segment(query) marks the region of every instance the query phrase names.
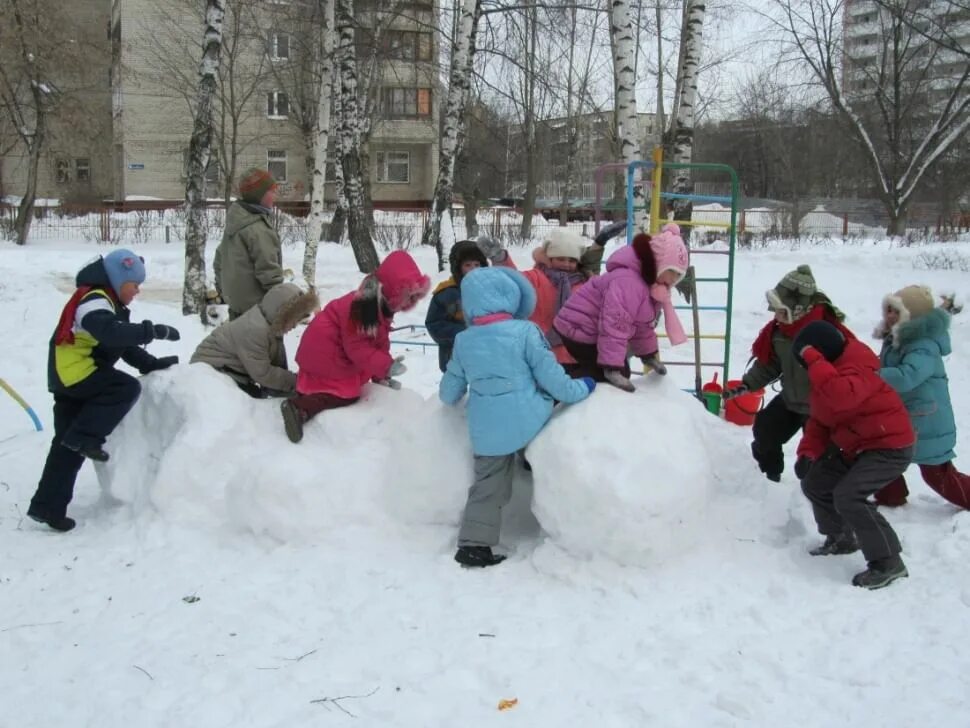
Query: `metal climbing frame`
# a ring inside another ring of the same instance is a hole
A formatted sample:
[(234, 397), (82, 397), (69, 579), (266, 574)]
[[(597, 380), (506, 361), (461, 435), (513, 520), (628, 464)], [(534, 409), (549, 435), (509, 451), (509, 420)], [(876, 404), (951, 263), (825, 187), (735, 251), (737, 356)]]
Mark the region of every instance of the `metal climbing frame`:
[[(739, 184), (736, 172), (728, 165), (707, 163), (699, 164), (663, 163), (661, 150), (656, 149), (651, 161), (635, 161), (627, 164), (626, 197), (627, 220), (633, 220), (636, 207), (634, 203), (634, 190), (635, 174), (638, 169), (651, 170), (650, 219), (650, 233), (657, 233), (662, 223), (670, 221), (682, 226), (726, 227), (729, 239), (729, 250), (714, 250), (692, 249), (690, 255), (728, 255), (728, 273), (726, 277), (695, 277), (695, 283), (726, 283), (726, 301), (724, 305), (696, 305), (696, 287), (694, 304), (699, 311), (725, 311), (725, 325), (723, 334), (701, 334), (695, 331), (692, 336), (702, 339), (719, 339), (724, 341), (724, 353), (722, 362), (700, 361), (701, 367), (722, 369), (722, 382), (726, 384), (729, 376), (734, 267), (737, 221), (739, 202)], [(661, 192), (661, 176), (664, 170), (687, 169), (697, 171), (723, 172), (729, 175), (731, 183), (731, 193), (730, 197), (706, 195), (669, 193)], [(709, 202), (730, 205), (730, 223), (726, 225), (702, 221), (661, 220), (661, 199), (670, 200), (678, 199), (696, 202)], [(664, 362), (676, 366), (698, 366), (696, 361)], [(631, 224), (627, 231), (627, 243), (631, 243), (635, 228)], [(691, 311), (693, 307), (689, 305), (677, 305), (674, 309)], [(701, 392), (694, 392), (699, 398)]]

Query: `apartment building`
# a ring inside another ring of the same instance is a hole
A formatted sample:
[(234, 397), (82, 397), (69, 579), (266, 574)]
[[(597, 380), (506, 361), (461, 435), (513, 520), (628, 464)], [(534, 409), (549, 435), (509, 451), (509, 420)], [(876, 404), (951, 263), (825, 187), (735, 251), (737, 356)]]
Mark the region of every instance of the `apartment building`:
[[(92, 72), (97, 74), (99, 107), (85, 115), (97, 118), (103, 130), (95, 144), (82, 147), (67, 140), (51, 150), (37, 196), (64, 199), (81, 182), (97, 200), (178, 199), (183, 197), (201, 41), (204, 3), (194, 0), (71, 0), (70, 10), (103, 39), (104, 52)], [(234, 0), (226, 17), (219, 98), (214, 104), (218, 139), (207, 175), (209, 198), (224, 196), (227, 170), (241, 171), (250, 166), (266, 167), (281, 183), (281, 200), (308, 200), (310, 171), (308, 158), (309, 120), (316, 84), (311, 49), (316, 27), (313, 16), (320, 4), (306, 0)], [(436, 0), (397, 3), (391, 16), (379, 0), (356, 0), (355, 15), (361, 82), (369, 81), (369, 165), (371, 193), (376, 205), (424, 205), (431, 199), (437, 170), (439, 91), (436, 81), (438, 46), (435, 30), (438, 16)], [(16, 159), (3, 159), (5, 190), (14, 195), (22, 179)], [(333, 183), (328, 184), (328, 200), (334, 197)]]
[[(888, 10), (872, 0), (846, 0), (843, 21), (843, 87), (848, 95), (862, 97), (875, 90), (883, 58), (891, 58), (894, 27)], [(956, 52), (940, 48), (904, 23), (897, 25), (909, 62), (908, 67), (915, 83), (923, 84), (930, 103), (945, 99), (955, 86), (966, 65), (966, 57)], [(943, 27), (952, 41), (964, 48), (970, 48), (970, 9), (939, 0), (916, 0), (910, 4), (907, 18), (919, 29), (933, 33), (933, 27)], [(928, 71), (925, 81), (922, 75)]]

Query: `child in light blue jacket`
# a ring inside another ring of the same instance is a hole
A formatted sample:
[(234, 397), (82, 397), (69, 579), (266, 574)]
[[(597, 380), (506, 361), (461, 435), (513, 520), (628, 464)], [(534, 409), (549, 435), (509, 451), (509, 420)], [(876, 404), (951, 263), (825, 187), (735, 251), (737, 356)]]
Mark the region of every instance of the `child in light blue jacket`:
[(496, 267), (475, 269), (462, 278), (461, 297), (467, 329), (456, 336), (452, 357), (439, 387), (439, 397), (447, 404), (457, 404), (468, 391), (467, 415), (474, 456), (475, 482), (471, 485), (459, 535), (455, 560), (465, 566), (491, 566), (506, 558), (491, 551), (499, 541), (502, 507), (510, 501), (516, 454), (534, 438), (552, 415), (554, 400), (570, 404), (586, 399), (596, 386), (591, 378), (572, 380), (556, 360), (538, 326), (527, 320), (535, 307), (536, 293), (525, 277), (510, 268)]

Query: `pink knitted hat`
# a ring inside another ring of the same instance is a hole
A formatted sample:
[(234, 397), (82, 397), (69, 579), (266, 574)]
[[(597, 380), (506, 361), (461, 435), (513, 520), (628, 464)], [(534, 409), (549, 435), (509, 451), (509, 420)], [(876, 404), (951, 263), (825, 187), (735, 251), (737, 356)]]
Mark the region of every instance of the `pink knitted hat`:
[(654, 255), (658, 278), (665, 270), (673, 270), (682, 278), (686, 275), (688, 264), (688, 255), (686, 247), (680, 235), (680, 227), (674, 223), (667, 223), (661, 231), (650, 239), (650, 246)]

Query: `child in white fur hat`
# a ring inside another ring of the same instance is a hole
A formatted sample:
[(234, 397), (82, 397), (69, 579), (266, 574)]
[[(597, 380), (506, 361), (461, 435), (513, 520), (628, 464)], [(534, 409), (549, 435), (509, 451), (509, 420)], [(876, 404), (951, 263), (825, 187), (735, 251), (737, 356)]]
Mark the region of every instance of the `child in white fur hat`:
[[(899, 393), (910, 415), (917, 438), (913, 462), (918, 465), (924, 481), (935, 491), (951, 503), (965, 509), (970, 508), (970, 476), (960, 472), (953, 465), (956, 428), (948, 387), (948, 379), (943, 358), (951, 353), (949, 330), (950, 314), (946, 308), (937, 306), (932, 292), (928, 287), (911, 285), (884, 297), (882, 304), (882, 318), (873, 335), (882, 341), (880, 376)], [(876, 494), (875, 501), (881, 505), (898, 506), (905, 504), (908, 491), (904, 477), (900, 476)]]

